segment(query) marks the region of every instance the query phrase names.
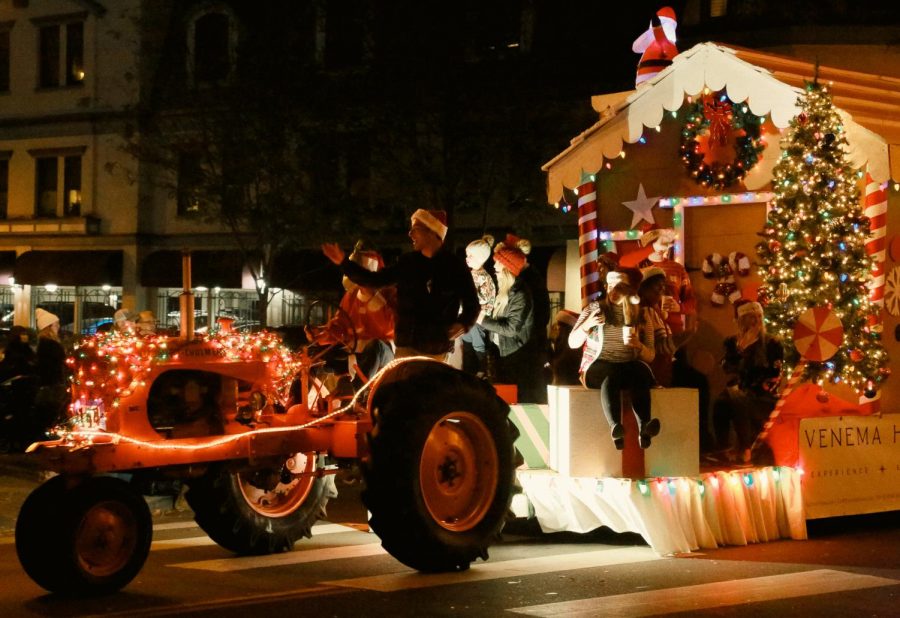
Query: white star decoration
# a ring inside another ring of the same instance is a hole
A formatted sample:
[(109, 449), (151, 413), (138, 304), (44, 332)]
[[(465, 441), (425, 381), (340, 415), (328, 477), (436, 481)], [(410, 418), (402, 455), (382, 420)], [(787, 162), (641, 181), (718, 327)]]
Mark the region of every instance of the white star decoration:
[(635, 228), (636, 224), (642, 220), (646, 220), (651, 224), (655, 224), (654, 218), (651, 210), (661, 197), (658, 196), (647, 199), (642, 182), (639, 186), (638, 197), (632, 201), (626, 201), (622, 204), (634, 213), (630, 227)]

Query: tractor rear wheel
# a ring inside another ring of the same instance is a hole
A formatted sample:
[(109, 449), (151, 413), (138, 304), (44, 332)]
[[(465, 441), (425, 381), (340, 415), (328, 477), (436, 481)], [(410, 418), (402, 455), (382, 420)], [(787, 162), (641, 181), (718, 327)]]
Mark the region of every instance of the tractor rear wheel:
[(404, 564), (421, 571), (432, 572), (465, 570), (477, 558), (487, 559), (489, 546), (498, 538), (510, 505), (515, 473), (515, 429), (508, 420), (508, 407), (487, 383), (448, 366), (435, 363), (427, 363), (403, 379), (380, 385), (372, 396), (373, 428), (369, 436), (369, 453), (362, 463), (366, 484), (363, 499), (371, 514), (370, 526), (379, 536), (385, 549)]
[(212, 468), (202, 477), (191, 480), (185, 498), (194, 512), (196, 522), (217, 544), (238, 554), (262, 555), (290, 550), (298, 539), (311, 536), (311, 528), (317, 520), (325, 517), (325, 508), (328, 500), (337, 496), (333, 475), (316, 476), (316, 472), (324, 467), (324, 456), (309, 453), (294, 455), (284, 467), (245, 470), (237, 472), (221, 467)]

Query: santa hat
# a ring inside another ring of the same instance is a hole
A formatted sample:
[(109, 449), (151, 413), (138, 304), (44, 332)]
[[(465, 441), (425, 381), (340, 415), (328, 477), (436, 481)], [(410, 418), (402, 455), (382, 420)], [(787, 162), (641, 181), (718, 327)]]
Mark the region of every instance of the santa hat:
[(443, 241), (446, 235), (448, 229), (446, 224), (447, 218), (446, 212), (442, 210), (432, 210), (418, 209), (411, 215), (411, 225), (420, 225), (428, 229), (433, 232)]
[(747, 301), (743, 302), (739, 301), (735, 303), (735, 318), (738, 319), (743, 316), (751, 313), (755, 313), (762, 317), (764, 313), (762, 306), (759, 302), (753, 301)]
[(378, 252), (371, 250), (364, 250), (356, 249), (351, 254), (349, 259), (366, 269), (373, 272), (377, 271), (384, 265), (382, 257)]
[(517, 278), (526, 264), (526, 256), (524, 252), (515, 246), (508, 246), (504, 243), (499, 243), (494, 252), (494, 262), (500, 264), (510, 271)]
[(653, 250), (652, 246), (646, 246), (628, 253), (621, 256), (618, 263), (620, 267), (636, 268), (639, 264), (648, 259)]
[(651, 278), (659, 276), (663, 277), (665, 279), (666, 275), (665, 271), (661, 267), (655, 266), (650, 266), (642, 270), (642, 284), (650, 280)]
[(54, 324), (59, 322), (59, 318), (54, 314), (41, 308), (36, 308), (35, 315), (36, 323), (38, 331), (40, 331)]
[(483, 265), (491, 255), (491, 250), (494, 243), (494, 238), (489, 235), (485, 235), (480, 239), (473, 241), (467, 245), (466, 251), (476, 259)]

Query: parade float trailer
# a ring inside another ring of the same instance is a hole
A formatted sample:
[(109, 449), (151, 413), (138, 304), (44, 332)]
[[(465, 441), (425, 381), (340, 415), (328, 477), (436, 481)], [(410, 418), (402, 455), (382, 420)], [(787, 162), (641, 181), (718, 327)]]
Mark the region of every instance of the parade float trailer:
[[(672, 258), (687, 267), (696, 297), (698, 328), (687, 347), (689, 363), (708, 377), (711, 398), (724, 388), (724, 376), (718, 364), (724, 338), (734, 332), (733, 301), (756, 297), (762, 283), (756, 247), (774, 202), (773, 169), (783, 155), (782, 145), (807, 83), (816, 79), (829, 87), (841, 119), (846, 161), (858, 177), (859, 197), (872, 231), (864, 246), (872, 261), (871, 302), (880, 307), (881, 342), (892, 360), (900, 357), (900, 220), (896, 179), (900, 179), (900, 80), (821, 67), (789, 58), (704, 42), (676, 56), (670, 65), (632, 91), (592, 97), (599, 119), (545, 166), (549, 203), (563, 212), (576, 211), (578, 240), (570, 241), (567, 258), (566, 308), (577, 311), (597, 290), (596, 255), (610, 250), (624, 256), (644, 249), (640, 239), (649, 228), (673, 229), (677, 236)], [(527, 460), (517, 475), (524, 491), (514, 502), (517, 515), (536, 518), (544, 531), (586, 532), (599, 527), (639, 533), (660, 555), (785, 538), (805, 539), (808, 519), (900, 509), (900, 381), (894, 376), (862, 395), (836, 384), (803, 383), (799, 370), (782, 380), (781, 397), (763, 433), (774, 456), (774, 465), (699, 469), (697, 393), (691, 389), (659, 389), (653, 393), (653, 414), (662, 420), (662, 431), (647, 451), (638, 449), (632, 414), (622, 414), (631, 424), (624, 452), (613, 449), (596, 394), (579, 387), (549, 387), (549, 406), (513, 404), (511, 416), (522, 432), (517, 444)], [(830, 344), (826, 325), (813, 322), (811, 342), (818, 354)], [(753, 118), (755, 133), (740, 123)]]

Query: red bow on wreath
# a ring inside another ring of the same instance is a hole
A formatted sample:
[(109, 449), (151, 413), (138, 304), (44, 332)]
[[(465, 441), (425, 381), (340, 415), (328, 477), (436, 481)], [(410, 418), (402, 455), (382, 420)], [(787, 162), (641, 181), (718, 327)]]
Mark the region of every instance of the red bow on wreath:
[(709, 127), (709, 141), (722, 146), (726, 145), (729, 132), (732, 120), (732, 107), (730, 102), (713, 99), (704, 103), (707, 118), (710, 122)]
[(747, 276), (750, 272), (750, 260), (744, 253), (734, 251), (726, 257), (717, 253), (710, 254), (703, 260), (702, 271), (704, 277), (710, 279), (714, 278), (718, 280), (709, 299), (714, 306), (721, 306), (725, 304), (726, 300), (734, 303), (742, 298), (742, 293), (737, 284), (735, 276)]

